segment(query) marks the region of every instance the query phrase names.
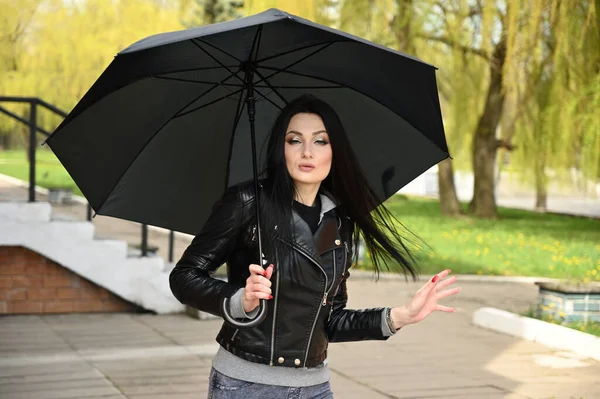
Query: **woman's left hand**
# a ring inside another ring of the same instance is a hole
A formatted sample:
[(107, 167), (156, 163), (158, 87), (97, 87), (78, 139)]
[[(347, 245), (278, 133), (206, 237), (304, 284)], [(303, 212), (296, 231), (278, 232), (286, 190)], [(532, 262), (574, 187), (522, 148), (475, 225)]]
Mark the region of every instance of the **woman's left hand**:
[(455, 312), (454, 308), (449, 307), (438, 304), (437, 301), (442, 298), (457, 294), (462, 288), (455, 288), (443, 290), (442, 289), (451, 285), (457, 280), (455, 276), (443, 280), (451, 271), (445, 270), (437, 274), (418, 290), (409, 303), (405, 306), (393, 308), (391, 312), (392, 321), (397, 329), (409, 324), (413, 324), (423, 320), (435, 311), (450, 312)]

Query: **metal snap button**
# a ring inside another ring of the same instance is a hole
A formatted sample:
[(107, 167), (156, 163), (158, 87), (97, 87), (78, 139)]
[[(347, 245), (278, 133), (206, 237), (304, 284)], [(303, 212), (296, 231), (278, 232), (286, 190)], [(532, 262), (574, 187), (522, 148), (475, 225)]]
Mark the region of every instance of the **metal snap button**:
[(284, 364), (284, 359), (283, 357), (279, 357), (278, 359), (278, 363), (282, 364), (283, 362)]
[(338, 239), (336, 239), (335, 242), (336, 245), (341, 245), (341, 241)]
[(301, 363), (300, 359), (295, 359), (294, 364), (297, 366), (299, 366)]

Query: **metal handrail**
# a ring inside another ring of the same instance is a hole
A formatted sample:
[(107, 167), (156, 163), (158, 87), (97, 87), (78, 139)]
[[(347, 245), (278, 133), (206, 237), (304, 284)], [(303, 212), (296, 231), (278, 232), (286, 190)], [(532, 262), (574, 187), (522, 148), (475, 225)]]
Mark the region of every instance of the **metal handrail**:
[[(41, 106), (58, 115), (64, 118), (68, 117), (68, 113), (53, 105), (39, 98), (35, 97), (5, 96), (0, 96), (0, 102), (7, 102), (30, 103), (30, 115), (28, 120), (0, 106), (0, 112), (30, 127), (29, 144), (29, 177), (28, 202), (36, 202), (35, 191), (36, 181), (36, 136), (39, 132), (49, 138), (51, 133), (37, 125), (37, 106)], [(142, 224), (141, 241), (141, 247), (142, 257), (148, 256), (148, 230), (146, 224)], [(174, 232), (171, 230), (169, 234), (169, 262), (173, 262)], [(87, 221), (91, 222), (93, 218), (92, 213), (93, 210), (88, 201), (87, 210)]]

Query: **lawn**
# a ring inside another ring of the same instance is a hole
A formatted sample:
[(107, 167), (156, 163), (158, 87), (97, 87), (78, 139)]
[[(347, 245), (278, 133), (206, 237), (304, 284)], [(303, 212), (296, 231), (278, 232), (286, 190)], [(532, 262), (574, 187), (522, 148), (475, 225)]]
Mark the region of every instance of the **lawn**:
[(499, 208), (500, 220), (486, 220), (469, 217), (453, 218), (445, 218), (440, 215), (438, 201), (412, 198), (406, 199), (399, 195), (385, 203), (394, 215), (411, 231), (420, 237), (427, 245), (419, 252), (423, 272), (434, 272), (442, 268), (449, 268), (458, 273), (500, 275), (540, 276), (600, 281), (600, 220), (549, 214), (543, 214), (519, 210)]
[[(395, 216), (412, 232), (419, 236), (426, 245), (422, 245), (419, 254), (421, 272), (426, 273), (436, 272), (443, 268), (451, 268), (454, 273), (469, 274), (536, 276), (562, 278), (566, 277), (590, 281), (600, 281), (600, 221), (590, 219), (499, 208), (500, 220), (484, 220), (468, 217), (455, 219), (442, 217), (439, 212), (439, 203), (434, 200), (396, 196), (385, 203)], [(38, 151), (37, 182), (39, 186), (72, 186), (77, 194), (81, 194), (62, 166), (50, 151), (45, 149)], [(0, 151), (0, 173), (10, 175), (24, 180), (28, 180), (28, 169), (24, 151)], [(370, 268), (367, 261), (361, 268)]]
[[(36, 152), (36, 185), (47, 188), (65, 187), (69, 187), (73, 189), (74, 194), (81, 195), (80, 191), (62, 165), (51, 151), (47, 149), (38, 148)], [(0, 174), (8, 175), (25, 181), (29, 181), (29, 165), (27, 161), (25, 150), (17, 150), (15, 151), (0, 151)]]

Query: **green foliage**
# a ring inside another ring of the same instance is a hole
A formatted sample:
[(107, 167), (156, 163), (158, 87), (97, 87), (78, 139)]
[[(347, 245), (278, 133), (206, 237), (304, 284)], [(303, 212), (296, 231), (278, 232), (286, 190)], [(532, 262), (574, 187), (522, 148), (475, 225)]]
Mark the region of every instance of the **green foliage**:
[[(40, 1), (26, 0), (0, 1), (0, 35), (1, 45), (0, 94), (38, 97), (68, 112), (81, 98), (119, 51), (136, 41), (152, 34), (184, 28), (179, 21), (177, 8), (163, 6), (158, 2), (146, 0), (117, 0), (108, 2), (103, 0), (85, 0), (73, 1), (51, 0)], [(41, 110), (38, 121), (45, 130), (51, 131), (59, 124), (62, 118)], [(0, 132), (16, 131), (26, 129), (7, 117), (0, 117)], [(2, 103), (6, 108), (22, 116), (28, 115), (24, 105)]]
[(559, 325), (590, 334), (600, 337), (600, 323), (596, 322), (574, 322), (566, 323), (562, 320), (556, 318), (551, 315), (545, 315), (539, 316), (535, 308), (529, 308), (522, 316), (538, 319), (550, 323)]

